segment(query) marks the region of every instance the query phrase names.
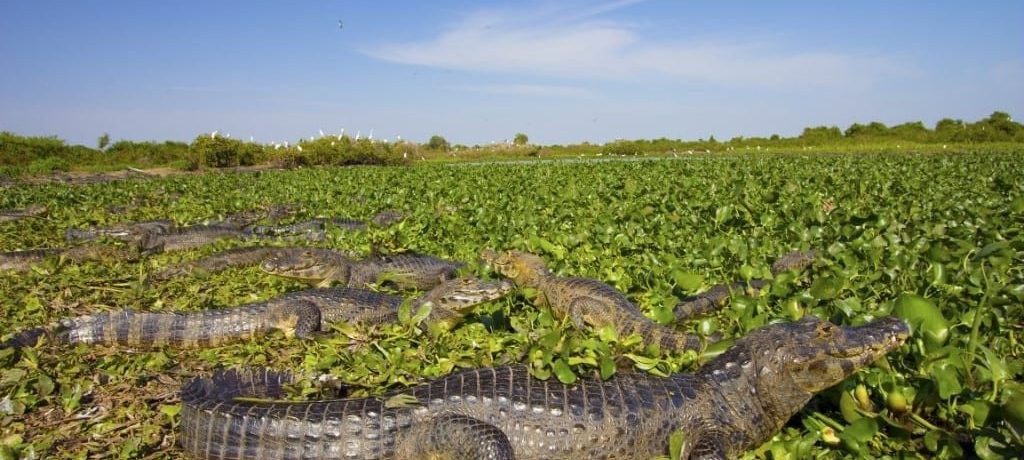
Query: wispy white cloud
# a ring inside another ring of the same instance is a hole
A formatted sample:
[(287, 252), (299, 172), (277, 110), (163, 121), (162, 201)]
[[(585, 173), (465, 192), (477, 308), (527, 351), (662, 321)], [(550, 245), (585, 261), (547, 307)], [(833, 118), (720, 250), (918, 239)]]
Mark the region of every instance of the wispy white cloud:
[(584, 88), (570, 86), (552, 85), (524, 84), (490, 84), (486, 85), (465, 85), (453, 87), (455, 89), (463, 90), (482, 93), (506, 95), (557, 97), (584, 98), (591, 97), (595, 95), (592, 91)]
[(397, 63), (486, 73), (606, 80), (674, 79), (751, 87), (781, 87), (864, 88), (885, 77), (912, 73), (908, 66), (892, 58), (835, 51), (806, 51), (766, 40), (708, 41), (682, 38), (656, 41), (643, 36), (639, 27), (620, 21), (601, 18), (608, 13), (635, 4), (638, 0), (625, 0), (569, 10), (539, 8), (532, 11), (482, 10), (470, 13), (438, 36), (420, 41), (381, 44), (362, 50), (365, 54), (378, 59)]

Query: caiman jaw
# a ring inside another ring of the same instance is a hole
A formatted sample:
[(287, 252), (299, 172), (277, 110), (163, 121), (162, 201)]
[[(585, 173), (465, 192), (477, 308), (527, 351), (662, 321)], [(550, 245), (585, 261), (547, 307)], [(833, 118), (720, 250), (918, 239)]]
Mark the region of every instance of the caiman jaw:
[(293, 278), (302, 279), (314, 279), (318, 278), (317, 274), (322, 272), (322, 265), (312, 255), (308, 255), (296, 260), (285, 261), (276, 257), (268, 259), (262, 262), (260, 267), (264, 271), (271, 274)]
[(433, 298), (433, 303), (437, 306), (447, 310), (458, 311), (464, 308), (488, 301), (497, 299), (506, 295), (514, 289), (514, 285), (509, 280), (503, 280), (491, 282), (479, 280), (472, 278), (461, 278), (445, 282), (434, 290), (440, 295), (427, 295), (426, 298)]
[(886, 317), (859, 327), (842, 327), (811, 317), (794, 324), (798, 328), (803, 329), (802, 333), (809, 337), (801, 347), (791, 351), (791, 361), (787, 363), (788, 371), (794, 383), (804, 390), (813, 393), (829, 387), (844, 379), (859, 369), (868, 365), (903, 344), (909, 335), (909, 328), (903, 320), (893, 317)]

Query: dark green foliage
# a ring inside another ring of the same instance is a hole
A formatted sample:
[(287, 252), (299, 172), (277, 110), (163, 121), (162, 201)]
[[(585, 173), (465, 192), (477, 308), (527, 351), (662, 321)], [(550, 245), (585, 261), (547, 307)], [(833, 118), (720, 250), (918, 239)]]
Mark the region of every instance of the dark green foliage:
[(200, 163), (206, 166), (218, 168), (239, 166), (246, 156), (243, 152), (243, 144), (241, 141), (220, 136), (215, 134), (209, 135), (204, 134), (196, 137), (189, 147), (191, 154), (200, 159)]
[(528, 144), (529, 140), (528, 136), (524, 133), (519, 132), (515, 136), (513, 142), (515, 145), (520, 146)]
[(450, 149), (450, 145), (448, 141), (443, 137), (439, 135), (432, 135), (427, 144), (427, 148), (438, 151), (447, 151)]
[(339, 166), (363, 164), (372, 165), (394, 165), (401, 164), (405, 161), (401, 152), (396, 150), (390, 143), (376, 142), (366, 139), (355, 140), (343, 135), (340, 139), (332, 137), (324, 137), (310, 141), (305, 141), (301, 143), (290, 152), (289, 163), (296, 165), (328, 165)]
[(835, 126), (818, 126), (805, 128), (799, 138), (810, 143), (831, 143), (840, 140), (844, 134)]
[(123, 164), (144, 166), (149, 165), (163, 165), (189, 156), (189, 145), (183, 142), (177, 142), (167, 141), (162, 143), (152, 142), (139, 142), (123, 140), (114, 143), (104, 152), (99, 154), (113, 164)]
[(53, 136), (49, 137), (32, 137), (20, 136), (6, 131), (0, 133), (0, 166), (24, 165), (36, 160), (50, 157), (61, 156), (67, 149), (65, 142)]
[(636, 156), (641, 154), (644, 152), (642, 143), (636, 141), (618, 140), (604, 145), (603, 152), (606, 155), (621, 156)]

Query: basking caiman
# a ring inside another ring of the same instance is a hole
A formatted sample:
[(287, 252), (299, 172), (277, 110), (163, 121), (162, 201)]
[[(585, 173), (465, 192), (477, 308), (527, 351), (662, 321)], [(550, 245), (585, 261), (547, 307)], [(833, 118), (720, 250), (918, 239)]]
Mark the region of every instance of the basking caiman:
[(0, 210), (0, 223), (16, 221), (24, 218), (33, 217), (44, 215), (48, 212), (47, 208), (39, 205), (34, 205), (25, 208), (9, 209)]
[[(58, 324), (23, 331), (4, 343), (4, 347), (34, 346), (40, 336), (47, 336), (50, 343), (122, 345), (144, 348), (164, 346), (195, 347), (212, 346), (264, 334), (275, 329), (282, 330), (286, 335), (304, 337), (319, 331), (329, 331), (331, 323), (379, 324), (395, 320), (403, 298), (361, 289), (338, 287), (294, 292), (265, 301), (219, 310), (183, 313), (156, 313), (124, 310), (61, 320)], [(419, 306), (430, 303), (433, 307), (426, 323), (435, 328), (448, 329), (461, 319), (469, 307), (504, 296), (514, 288), (509, 281), (487, 282), (472, 278), (459, 278), (442, 283), (413, 301), (411, 305), (414, 312)]]
[(355, 219), (338, 217), (330, 218), (317, 218), (289, 225), (275, 226), (257, 226), (252, 228), (252, 234), (259, 236), (291, 236), (313, 241), (326, 239), (328, 228), (335, 227), (345, 230), (355, 231), (367, 229), (371, 225), (382, 227), (389, 226), (404, 219), (405, 214), (394, 210), (386, 210), (376, 214), (367, 222)]
[(66, 248), (47, 248), (13, 251), (0, 253), (0, 271), (27, 271), (49, 258), (58, 257), (77, 263), (88, 261), (101, 261), (105, 260), (126, 261), (133, 261), (138, 259), (138, 252), (129, 249), (111, 246), (88, 244)]
[(688, 350), (699, 350), (702, 346), (701, 340), (695, 336), (684, 334), (672, 328), (661, 325), (647, 317), (619, 291), (609, 285), (595, 279), (557, 276), (551, 274), (544, 261), (536, 255), (514, 250), (505, 251), (500, 254), (492, 250), (485, 250), (482, 254), (482, 259), (493, 267), (496, 272), (511, 279), (521, 288), (528, 287), (539, 291), (537, 302), (549, 306), (556, 316), (569, 318), (578, 329), (587, 324), (595, 327), (612, 326), (622, 338), (635, 333), (642, 337), (645, 343), (659, 345), (661, 349), (682, 352)]
[[(717, 285), (702, 293), (682, 299), (673, 309), (676, 320), (682, 321), (710, 313), (720, 308), (733, 292), (745, 292), (754, 295), (770, 283), (765, 280), (755, 279), (748, 282), (737, 282), (729, 284)], [(776, 260), (771, 267), (771, 274), (776, 275), (791, 270), (801, 270), (812, 263), (816, 256), (815, 251), (793, 251), (785, 254)]]
[(535, 379), (521, 366), (465, 370), (428, 383), (376, 397), (302, 402), (236, 402), (235, 397), (280, 398), (290, 375), (266, 370), (228, 370), (188, 382), (182, 389), (181, 446), (193, 458), (211, 460), (246, 458), (253, 460), (435, 458), (504, 460), (559, 459), (645, 459), (668, 453), (669, 435), (679, 431), (686, 437), (683, 459), (729, 459), (761, 444), (786, 423), (817, 392), (830, 387), (899, 346), (909, 334), (905, 322), (895, 318), (884, 318), (860, 327), (842, 327), (809, 316), (798, 322), (774, 324), (751, 332), (697, 372), (661, 378), (639, 373), (619, 374), (606, 381), (584, 379), (573, 385)]
[(69, 229), (65, 231), (65, 236), (68, 241), (87, 240), (105, 237), (137, 243), (145, 255), (163, 251), (189, 249), (202, 246), (224, 238), (245, 238), (252, 235), (249, 231), (254, 224), (263, 219), (275, 221), (294, 212), (291, 207), (282, 205), (230, 214), (219, 220), (181, 227), (176, 226), (172, 220), (155, 220), (113, 225), (108, 227), (98, 227), (87, 229)]
[(429, 289), (442, 280), (454, 278), (457, 270), (465, 264), (453, 262), (426, 255), (410, 253), (371, 256), (364, 259), (353, 261), (344, 254), (336, 251), (321, 249), (306, 249), (308, 250), (279, 252), (261, 263), (261, 269), (270, 274), (305, 280), (309, 282), (325, 284), (335, 283), (355, 287), (361, 287), (372, 283), (389, 284), (399, 289)]
[[(151, 279), (155, 281), (163, 281), (176, 276), (197, 273), (214, 273), (231, 268), (240, 268), (259, 265), (264, 261), (288, 252), (295, 251), (320, 250), (316, 248), (294, 247), (282, 247), (252, 246), (227, 249), (198, 260), (183, 263), (166, 268), (152, 275)], [(345, 256), (344, 252), (338, 254)]]

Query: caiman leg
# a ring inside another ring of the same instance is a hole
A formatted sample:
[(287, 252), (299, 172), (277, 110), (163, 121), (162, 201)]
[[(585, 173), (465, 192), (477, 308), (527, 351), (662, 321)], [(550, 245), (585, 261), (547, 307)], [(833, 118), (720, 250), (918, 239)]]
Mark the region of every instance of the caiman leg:
[(432, 419), (431, 423), (419, 424), (398, 440), (396, 448), (396, 458), (416, 459), (421, 458), (441, 459), (514, 460), (514, 450), (506, 434), (495, 426), (472, 417), (455, 414), (444, 414)]

